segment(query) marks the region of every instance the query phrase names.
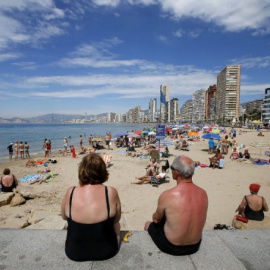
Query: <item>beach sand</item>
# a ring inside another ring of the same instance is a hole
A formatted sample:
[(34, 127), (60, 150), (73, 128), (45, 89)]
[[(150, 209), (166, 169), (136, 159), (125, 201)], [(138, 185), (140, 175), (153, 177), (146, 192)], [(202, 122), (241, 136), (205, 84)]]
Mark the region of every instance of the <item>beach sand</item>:
[[(263, 196), (269, 204), (270, 184), (269, 171), (270, 173), (270, 165), (264, 165), (260, 166), (249, 163), (239, 162), (230, 160), (229, 155), (225, 157), (225, 169), (202, 168), (196, 169), (193, 179), (194, 183), (206, 190), (209, 200), (209, 205), (206, 224), (204, 230), (212, 230), (216, 223), (230, 225), (236, 209), (244, 195), (249, 194), (249, 184), (256, 182), (262, 185), (259, 194)], [(170, 183), (165, 183), (157, 187), (153, 187), (149, 184), (137, 185), (132, 185), (131, 182), (134, 181), (136, 176), (143, 176), (146, 172), (145, 167), (149, 160), (126, 156), (123, 152), (125, 148), (118, 149), (115, 146), (113, 150), (102, 149), (96, 152), (102, 155), (108, 154), (112, 155), (112, 165), (108, 170), (110, 174), (109, 179), (106, 185), (113, 186), (118, 190), (122, 206), (121, 230), (143, 230), (145, 221), (151, 220), (152, 215), (156, 208), (159, 195), (164, 191), (176, 185), (176, 182), (172, 178), (170, 170), (169, 175)], [(79, 162), (83, 156), (81, 155), (74, 159), (70, 156), (64, 157), (58, 154), (54, 154), (49, 158), (55, 158), (58, 163), (49, 165), (52, 171), (58, 175), (51, 182), (31, 185), (28, 183), (20, 183), (20, 186), (27, 187), (34, 193), (39, 194), (39, 198), (27, 200), (25, 204), (13, 207), (7, 205), (0, 207), (0, 228), (14, 228), (14, 219), (21, 219), (30, 220), (34, 212), (40, 211), (44, 211), (48, 224), (53, 216), (60, 216), (61, 201), (68, 187), (78, 185), (77, 171)], [(209, 165), (209, 159), (213, 154), (207, 154), (208, 145), (208, 141), (201, 139), (201, 142), (191, 142), (190, 151), (184, 151), (174, 150), (174, 145), (168, 147), (172, 156), (168, 159), (171, 165), (175, 155), (185, 155), (204, 164)], [(250, 143), (258, 141), (270, 142), (270, 131), (263, 132), (264, 137), (258, 137), (256, 130), (248, 130), (240, 136), (237, 128), (237, 135), (236, 139), (239, 144), (243, 144), (247, 146), (252, 158), (270, 159), (263, 153), (270, 148), (261, 149), (249, 146)], [(1, 174), (4, 168), (8, 167), (15, 176), (19, 179), (24, 176), (30, 174), (34, 174), (45, 168), (42, 166), (29, 168), (25, 167), (27, 159), (2, 163), (1, 162), (0, 167)], [(0, 193), (0, 199), (4, 195)], [(265, 216), (270, 216), (268, 212)]]

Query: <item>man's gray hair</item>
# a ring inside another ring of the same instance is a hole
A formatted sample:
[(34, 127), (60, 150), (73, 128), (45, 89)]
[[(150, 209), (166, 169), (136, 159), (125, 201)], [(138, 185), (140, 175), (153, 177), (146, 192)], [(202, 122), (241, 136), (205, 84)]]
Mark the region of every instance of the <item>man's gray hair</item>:
[(181, 155), (177, 157), (173, 160), (172, 167), (176, 170), (180, 172), (182, 178), (183, 177), (185, 179), (191, 178), (193, 176), (195, 168), (195, 164), (193, 160), (189, 159), (191, 160), (191, 162), (187, 162), (187, 158), (188, 160), (189, 158), (183, 155)]

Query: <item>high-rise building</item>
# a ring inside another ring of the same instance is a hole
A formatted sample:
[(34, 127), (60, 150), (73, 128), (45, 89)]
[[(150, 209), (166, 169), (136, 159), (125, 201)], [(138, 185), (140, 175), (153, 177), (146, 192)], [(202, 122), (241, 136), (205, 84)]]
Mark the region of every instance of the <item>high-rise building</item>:
[(192, 100), (188, 100), (182, 105), (181, 110), (180, 119), (182, 123), (184, 123), (191, 122), (192, 120), (193, 104)]
[(218, 74), (217, 79), (216, 105), (216, 113), (217, 119), (221, 120), (230, 121), (236, 120), (239, 116), (239, 112), (240, 90), (240, 81), (241, 75), (240, 73), (241, 69), (241, 65), (228, 65)]
[(161, 116), (161, 122), (163, 123), (170, 122), (170, 90), (169, 85), (160, 85), (160, 91), (165, 97), (165, 99), (167, 103), (167, 105), (166, 105), (163, 103), (161, 103), (161, 113), (160, 118)]
[(157, 121), (156, 117), (157, 107), (157, 100), (155, 97), (153, 100), (152, 98), (149, 102), (149, 121), (151, 122), (155, 122)]
[(269, 123), (270, 125), (270, 88), (266, 88), (265, 91), (265, 95), (263, 101), (264, 102), (263, 107), (263, 112), (262, 114), (264, 121)]
[(214, 121), (215, 119), (215, 115), (216, 93), (216, 85), (211, 85), (213, 86), (209, 86), (205, 93), (205, 118), (206, 122), (210, 121)]
[(195, 123), (204, 122), (205, 120), (205, 90), (203, 89), (202, 89), (195, 91), (193, 94), (192, 102), (193, 104), (192, 118), (192, 122)]
[(170, 122), (174, 123), (179, 122), (180, 119), (179, 118), (180, 115), (179, 110), (179, 103), (177, 98), (174, 98), (170, 100)]
[(108, 117), (107, 121), (110, 122), (115, 122), (116, 120), (116, 113), (114, 113), (110, 112), (109, 114), (108, 112)]
[(141, 110), (141, 106), (137, 106), (137, 107), (130, 109), (129, 110), (127, 114), (127, 122), (130, 123), (136, 123), (141, 122), (142, 115), (140, 114)]

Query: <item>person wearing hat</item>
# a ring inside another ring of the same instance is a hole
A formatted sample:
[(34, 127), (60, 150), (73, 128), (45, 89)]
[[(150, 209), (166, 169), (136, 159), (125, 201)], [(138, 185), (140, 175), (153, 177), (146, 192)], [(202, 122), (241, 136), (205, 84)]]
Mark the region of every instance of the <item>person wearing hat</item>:
[(242, 201), (236, 210), (236, 212), (240, 215), (244, 216), (249, 219), (252, 220), (260, 221), (264, 220), (264, 211), (268, 211), (269, 210), (268, 205), (266, 201), (263, 197), (258, 195), (258, 192), (261, 186), (262, 185), (260, 185), (256, 183), (253, 183), (249, 186), (250, 192), (252, 194), (244, 196), (243, 200)]
[(8, 147), (7, 148), (9, 152), (9, 159), (12, 160), (13, 152), (13, 143), (10, 143)]

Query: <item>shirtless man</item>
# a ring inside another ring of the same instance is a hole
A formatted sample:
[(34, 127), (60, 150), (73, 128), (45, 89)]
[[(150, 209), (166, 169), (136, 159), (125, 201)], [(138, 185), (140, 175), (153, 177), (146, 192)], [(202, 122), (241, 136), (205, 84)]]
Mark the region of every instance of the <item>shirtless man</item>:
[(30, 159), (29, 149), (30, 147), (28, 143), (26, 141), (24, 146), (26, 158), (29, 158)]
[(173, 179), (177, 181), (177, 186), (162, 193), (159, 198), (157, 208), (152, 218), (154, 222), (146, 221), (144, 229), (148, 231), (152, 239), (159, 249), (164, 252), (173, 255), (185, 255), (192, 254), (198, 251), (201, 243), (202, 236), (202, 232), (206, 219), (208, 204), (208, 200), (206, 192), (192, 182), (192, 177), (194, 173), (194, 161), (187, 157), (182, 155), (175, 158), (171, 167)]

